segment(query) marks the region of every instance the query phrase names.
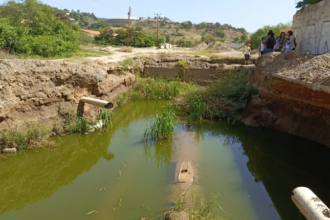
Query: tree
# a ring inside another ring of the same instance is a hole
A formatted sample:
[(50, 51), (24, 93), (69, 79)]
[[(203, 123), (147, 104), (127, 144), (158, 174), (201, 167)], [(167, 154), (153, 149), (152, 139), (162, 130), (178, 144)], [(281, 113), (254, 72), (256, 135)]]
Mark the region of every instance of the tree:
[(304, 0), (297, 2), (296, 8), (303, 8), (309, 5), (315, 4), (322, 1), (323, 0)]
[(215, 33), (216, 36), (222, 38), (226, 37), (225, 36), (225, 34), (224, 30), (220, 29), (217, 29)]
[(66, 20), (61, 21), (55, 16), (54, 9), (46, 5), (40, 3), (36, 0), (24, 0), (19, 3), (12, 1), (8, 2), (0, 8), (0, 15), (1, 21), (0, 36), (1, 48), (7, 48), (12, 52), (30, 55), (37, 55), (46, 57), (59, 56), (63, 56), (78, 49), (78, 40), (77, 27), (70, 24)]
[(291, 23), (283, 24), (284, 23), (280, 23), (274, 26), (265, 26), (259, 29), (254, 33), (251, 35), (250, 40), (247, 40), (246, 43), (251, 43), (252, 45), (252, 49), (255, 49), (259, 47), (260, 43), (262, 37), (266, 37), (269, 30), (273, 30), (275, 37), (279, 36), (282, 29), (289, 27), (291, 27)]

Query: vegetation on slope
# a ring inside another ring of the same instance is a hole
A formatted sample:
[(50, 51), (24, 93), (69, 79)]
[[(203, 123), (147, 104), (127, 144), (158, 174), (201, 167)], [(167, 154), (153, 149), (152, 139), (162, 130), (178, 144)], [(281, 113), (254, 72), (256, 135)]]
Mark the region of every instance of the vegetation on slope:
[(79, 46), (77, 33), (78, 27), (72, 25), (67, 21), (61, 20), (55, 16), (53, 9), (47, 5), (41, 4), (36, 0), (25, 0), (22, 2), (18, 3), (14, 1), (10, 1), (0, 8), (0, 49), (17, 54), (23, 54), (31, 56), (53, 57), (60, 56), (58, 57), (68, 56), (73, 52), (77, 50)]

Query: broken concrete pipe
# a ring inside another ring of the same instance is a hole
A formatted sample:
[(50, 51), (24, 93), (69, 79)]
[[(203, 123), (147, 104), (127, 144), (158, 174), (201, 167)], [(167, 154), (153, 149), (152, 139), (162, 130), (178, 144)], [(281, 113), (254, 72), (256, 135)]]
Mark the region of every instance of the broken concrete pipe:
[(295, 204), (307, 220), (330, 220), (330, 211), (328, 207), (309, 189), (305, 187), (298, 187), (293, 190), (294, 196), (293, 194), (292, 199)]
[(4, 153), (9, 154), (14, 154), (18, 151), (17, 150), (16, 148), (5, 148), (1, 151)]
[(97, 106), (102, 107), (108, 109), (110, 109), (114, 107), (113, 103), (106, 101), (98, 99), (87, 97), (81, 97), (80, 100), (80, 102), (86, 103)]

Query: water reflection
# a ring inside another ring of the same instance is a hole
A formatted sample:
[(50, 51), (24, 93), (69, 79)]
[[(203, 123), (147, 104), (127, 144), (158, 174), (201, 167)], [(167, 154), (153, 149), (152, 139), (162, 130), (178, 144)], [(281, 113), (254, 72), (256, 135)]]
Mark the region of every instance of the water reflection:
[(114, 158), (113, 154), (108, 152), (111, 139), (116, 130), (126, 126), (134, 120), (142, 118), (149, 117), (158, 110), (167, 107), (167, 102), (142, 102), (138, 103), (131, 103), (125, 106), (117, 109), (113, 121), (114, 126), (104, 133), (96, 133), (88, 136), (82, 135), (71, 135), (64, 137), (60, 137), (53, 139), (60, 145), (56, 148), (39, 149), (34, 151), (21, 151), (15, 156), (11, 157), (6, 160), (0, 160), (0, 187), (1, 191), (0, 204), (0, 216), (9, 211), (22, 209), (26, 206), (37, 202), (50, 196), (61, 188), (72, 183), (76, 179), (78, 175), (88, 171), (97, 164), (100, 159), (111, 160)]
[(155, 161), (157, 165), (157, 169), (163, 166), (167, 167), (171, 164), (172, 160), (175, 156), (175, 148), (173, 145), (172, 141), (164, 141), (160, 142), (156, 142), (146, 143), (144, 145), (144, 156), (151, 159)]
[[(248, 161), (246, 167), (253, 176), (256, 182), (261, 182), (265, 187), (272, 201), (274, 206), (282, 219), (293, 219), (297, 218), (298, 210), (291, 200), (292, 190), (299, 186), (306, 186), (313, 190), (326, 204), (330, 204), (330, 175), (325, 175), (328, 166), (330, 168), (330, 149), (311, 141), (281, 133), (273, 130), (261, 129), (263, 130), (249, 128), (239, 125), (234, 126), (223, 123), (206, 122), (194, 125), (191, 129), (195, 130), (198, 137), (203, 137), (202, 132), (205, 136), (209, 135), (219, 137), (229, 147), (240, 144), (242, 148), (240, 152), (248, 157)], [(238, 164), (242, 157), (236, 157)], [(247, 171), (241, 170), (242, 174)], [(256, 211), (261, 208), (255, 207)]]
[[(20, 154), (5, 161), (1, 161), (0, 182), (1, 193), (0, 202), (0, 215), (10, 210), (14, 209), (18, 210), (23, 208), (28, 204), (36, 203), (40, 200), (48, 197), (60, 188), (69, 184), (75, 180), (78, 175), (89, 170), (102, 158), (109, 160), (114, 158), (113, 154), (107, 152), (108, 146), (107, 142), (96, 142), (96, 139), (88, 140), (82, 136), (75, 135), (71, 137), (67, 137), (65, 142), (58, 148), (40, 149), (33, 152), (20, 152)], [(60, 137), (57, 142), (61, 142)]]

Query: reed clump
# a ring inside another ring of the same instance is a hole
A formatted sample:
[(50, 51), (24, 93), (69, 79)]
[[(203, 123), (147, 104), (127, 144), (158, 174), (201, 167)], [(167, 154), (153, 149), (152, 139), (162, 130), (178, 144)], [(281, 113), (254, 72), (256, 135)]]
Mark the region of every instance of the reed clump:
[(107, 129), (109, 125), (112, 126), (112, 120), (111, 120), (113, 116), (114, 115), (112, 110), (106, 109), (101, 108), (100, 110), (99, 108), (99, 112), (98, 119), (102, 122), (102, 126), (101, 131), (103, 131)]
[(177, 121), (177, 117), (176, 117), (174, 109), (169, 109), (155, 115), (155, 120), (149, 124), (144, 133), (144, 141), (153, 140), (158, 141), (163, 140), (167, 140), (171, 139), (174, 132), (174, 129), (176, 125)]

